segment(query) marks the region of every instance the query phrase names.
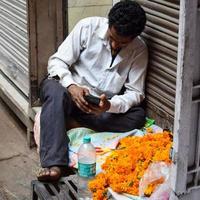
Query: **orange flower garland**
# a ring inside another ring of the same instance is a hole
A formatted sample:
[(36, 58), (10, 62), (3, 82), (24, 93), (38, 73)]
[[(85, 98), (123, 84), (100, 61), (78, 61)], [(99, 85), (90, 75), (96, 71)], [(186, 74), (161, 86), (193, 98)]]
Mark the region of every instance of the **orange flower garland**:
[[(108, 156), (105, 162), (102, 166), (103, 172), (97, 175), (95, 179), (89, 182), (89, 187), (93, 194), (93, 200), (106, 200), (107, 188), (110, 187), (116, 192), (121, 193), (128, 193), (134, 195), (138, 195), (139, 189), (139, 182), (148, 167), (152, 162), (156, 162), (163, 161), (168, 163), (172, 163), (169, 157), (172, 144), (172, 136), (170, 132), (164, 131), (165, 132), (153, 134), (149, 133), (142, 137), (138, 136), (127, 137), (120, 140), (119, 147)], [(149, 196), (153, 191), (155, 187), (155, 183), (153, 188), (151, 185), (145, 193)]]

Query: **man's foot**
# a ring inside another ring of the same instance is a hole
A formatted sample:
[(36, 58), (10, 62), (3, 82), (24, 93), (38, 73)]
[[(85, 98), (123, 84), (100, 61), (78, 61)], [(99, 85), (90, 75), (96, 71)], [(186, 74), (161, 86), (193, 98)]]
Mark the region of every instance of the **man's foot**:
[(55, 166), (48, 168), (41, 168), (38, 174), (37, 173), (37, 177), (39, 181), (50, 182), (58, 181), (60, 178), (62, 174), (62, 170), (61, 167)]

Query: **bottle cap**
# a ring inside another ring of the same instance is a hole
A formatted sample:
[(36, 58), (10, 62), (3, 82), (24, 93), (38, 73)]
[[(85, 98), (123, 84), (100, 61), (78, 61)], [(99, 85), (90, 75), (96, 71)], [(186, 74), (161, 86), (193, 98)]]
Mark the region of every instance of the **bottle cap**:
[(84, 135), (83, 142), (84, 143), (90, 143), (91, 141), (91, 137), (87, 135), (85, 137)]

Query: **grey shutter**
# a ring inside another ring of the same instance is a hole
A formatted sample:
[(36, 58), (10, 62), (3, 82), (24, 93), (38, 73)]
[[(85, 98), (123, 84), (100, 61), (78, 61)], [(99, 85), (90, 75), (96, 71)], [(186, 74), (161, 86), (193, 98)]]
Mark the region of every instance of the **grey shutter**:
[(147, 108), (148, 116), (153, 117), (158, 125), (173, 128), (174, 113), (175, 101), (176, 79), (177, 58), (178, 42), (179, 11), (179, 1), (175, 0), (166, 1), (164, 0), (136, 0), (143, 7), (146, 12), (147, 18), (148, 19), (146, 27), (144, 33), (142, 34), (148, 46), (149, 50), (149, 61), (147, 79), (146, 90)]
[(28, 45), (27, 22), (27, 15), (26, 0), (1, 0), (0, 3), (0, 66), (1, 72), (6, 76), (28, 97), (29, 84), (28, 77)]

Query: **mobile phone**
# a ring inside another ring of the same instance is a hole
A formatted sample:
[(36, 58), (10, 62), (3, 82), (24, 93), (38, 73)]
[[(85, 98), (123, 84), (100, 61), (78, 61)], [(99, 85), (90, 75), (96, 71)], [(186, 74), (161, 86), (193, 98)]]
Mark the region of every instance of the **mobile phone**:
[(92, 95), (90, 93), (89, 95), (85, 95), (84, 98), (87, 102), (96, 106), (99, 106), (100, 100), (100, 98)]

